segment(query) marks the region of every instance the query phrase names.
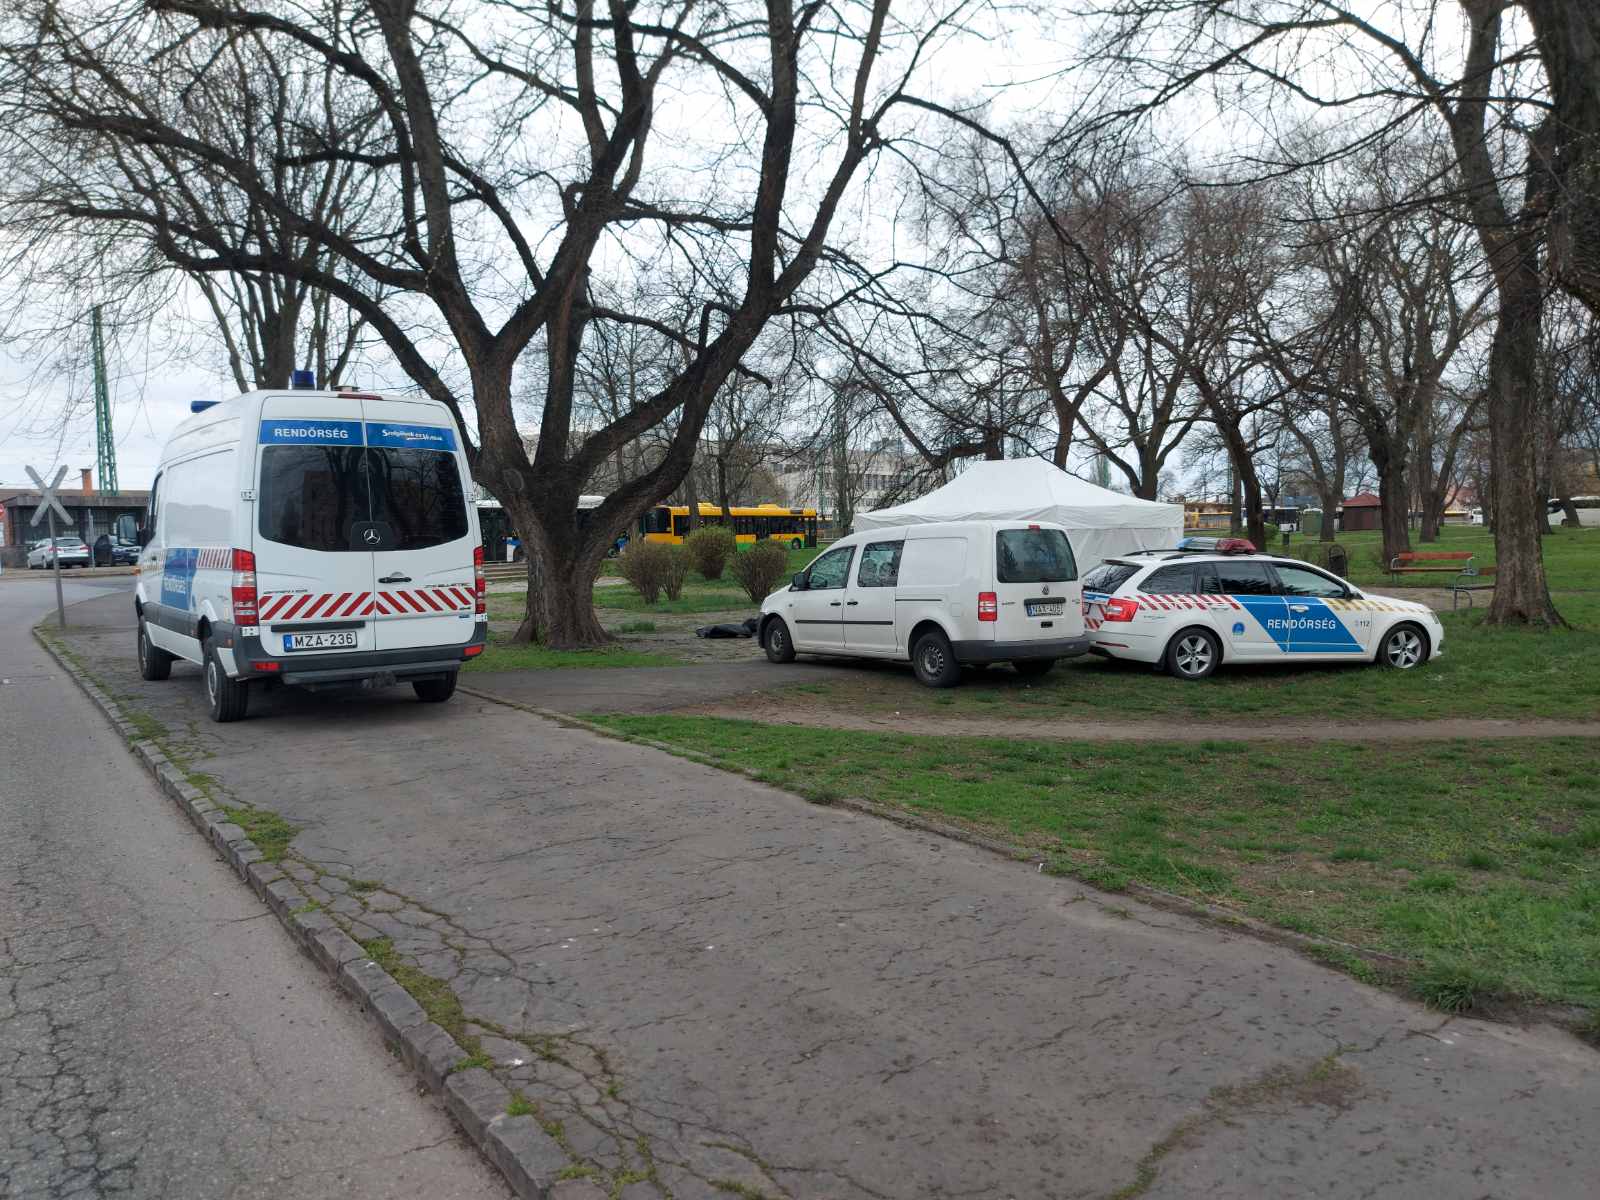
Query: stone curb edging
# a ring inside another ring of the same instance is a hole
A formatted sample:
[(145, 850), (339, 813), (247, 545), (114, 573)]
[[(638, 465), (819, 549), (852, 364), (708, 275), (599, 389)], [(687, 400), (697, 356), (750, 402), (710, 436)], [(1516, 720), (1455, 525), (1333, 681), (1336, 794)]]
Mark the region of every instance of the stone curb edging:
[(429, 1019), (419, 1003), (320, 909), (304, 910), (303, 897), (289, 877), (267, 860), (252, 840), (151, 741), (124, 716), (117, 702), (35, 628), (33, 635), (128, 743), (133, 754), (207, 841), (274, 914), (300, 947), (363, 1011), (412, 1072), (434, 1093), (466, 1136), (500, 1172), (520, 1200), (546, 1200), (570, 1159), (558, 1143), (530, 1116), (508, 1116), (511, 1092), (485, 1068), (454, 1069), (469, 1056), (447, 1031)]
[[(1321, 938), (1273, 926), (1250, 916), (1130, 880), (1121, 892), (1152, 907), (1201, 920), (1211, 925), (1295, 949), (1323, 961), (1316, 951), (1336, 950), (1389, 969), (1416, 966), (1413, 960), (1329, 938)], [(1028, 862), (1044, 868), (1044, 860), (1029, 847), (954, 823), (942, 821), (861, 798), (845, 797), (830, 801), (826, 807), (838, 807), (973, 846), (1013, 862)], [(478, 699), (523, 711), (572, 728), (654, 749), (771, 787), (752, 770), (726, 764), (690, 749), (621, 732), (579, 717), (458, 685), (458, 691)], [(1090, 889), (1094, 886), (1074, 876), (1074, 882)]]

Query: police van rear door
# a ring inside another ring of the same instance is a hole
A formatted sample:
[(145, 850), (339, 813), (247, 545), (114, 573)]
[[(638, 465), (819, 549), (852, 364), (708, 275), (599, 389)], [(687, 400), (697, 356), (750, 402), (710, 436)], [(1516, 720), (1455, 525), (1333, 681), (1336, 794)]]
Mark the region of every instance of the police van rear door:
[(454, 424), (447, 412), (438, 405), (377, 398), (363, 399), (371, 495), (377, 616), (376, 639), (379, 650), (464, 645), (474, 632), (474, 552), (478, 545), (468, 514), (469, 483)]
[(375, 649), (374, 555), (360, 535), (370, 509), (362, 416), (359, 401), (309, 393), (266, 397), (259, 422), (253, 550), (255, 556), (260, 636), (267, 653), (277, 656)]

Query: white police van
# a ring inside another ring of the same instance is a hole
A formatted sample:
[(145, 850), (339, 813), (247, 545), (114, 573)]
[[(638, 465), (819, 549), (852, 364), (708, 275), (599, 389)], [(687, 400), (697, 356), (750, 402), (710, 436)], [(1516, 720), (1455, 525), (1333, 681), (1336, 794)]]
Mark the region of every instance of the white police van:
[(1084, 616), (1093, 654), (1161, 665), (1172, 674), (1191, 681), (1206, 678), (1221, 664), (1284, 661), (1374, 661), (1395, 669), (1411, 669), (1443, 653), (1444, 628), (1431, 609), (1417, 602), (1366, 593), (1343, 580), (1302, 561), (1260, 554), (1244, 539), (1189, 538), (1172, 550), (1143, 551), (1106, 560), (1083, 577)]
[(447, 701), (462, 663), (483, 651), (487, 628), (482, 553), (467, 464), (451, 412), (437, 401), (354, 392), (294, 390), (253, 392), (220, 403), (197, 403), (164, 448), (144, 524), (135, 602), (141, 675), (148, 680), (167, 679), (174, 657), (202, 665), (212, 719), (229, 722), (245, 716), (251, 681), (277, 681), (312, 689), (411, 683), (422, 701)]
[(1087, 649), (1076, 563), (1066, 529), (1054, 524), (1007, 521), (938, 522), (858, 532), (838, 541), (763, 603), (758, 636), (770, 662), (791, 663), (798, 653), (911, 661), (918, 680), (934, 688), (958, 684), (962, 665), (1010, 662), (1021, 675), (1043, 675), (1058, 659), (1082, 655)]

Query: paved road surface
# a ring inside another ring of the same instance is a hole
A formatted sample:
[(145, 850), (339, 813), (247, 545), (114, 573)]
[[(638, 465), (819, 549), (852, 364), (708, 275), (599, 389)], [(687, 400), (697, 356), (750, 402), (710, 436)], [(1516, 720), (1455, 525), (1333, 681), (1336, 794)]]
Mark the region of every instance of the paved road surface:
[[(167, 1200), (348, 1197), (486, 1200), (509, 1192), (431, 1100), (421, 1096), (363, 1019), (297, 951), (285, 932), (154, 787), (101, 716), (31, 638), (28, 627), (55, 603), (48, 581), (0, 580), (0, 983), (0, 1197), (19, 1200), (117, 1195)], [(69, 583), (69, 601), (113, 589), (121, 608), (127, 580)]]
[[(1446, 1019), (1271, 945), (1103, 894), (929, 835), (824, 806), (647, 749), (586, 734), (469, 696), (434, 707), (397, 688), (363, 700), (267, 692), (242, 724), (205, 723), (198, 670), (182, 666), (162, 685), (133, 676), (125, 627), (74, 639), (111, 686), (165, 723), (178, 753), (206, 756), (202, 770), (300, 826), (291, 866), (307, 892), (364, 936), (379, 935), (457, 991), (505, 1080), (524, 1090), (582, 1163), (619, 1181), (648, 1172), (678, 1200), (737, 1194), (851, 1200), (858, 1198), (1271, 1197), (1593, 1200), (1600, 1173), (1600, 1056), (1561, 1031)], [(91, 601), (85, 619), (127, 623), (122, 610)], [(615, 688), (638, 695), (629, 672), (610, 671)], [(658, 1193), (644, 1181), (627, 1184), (626, 1200)]]

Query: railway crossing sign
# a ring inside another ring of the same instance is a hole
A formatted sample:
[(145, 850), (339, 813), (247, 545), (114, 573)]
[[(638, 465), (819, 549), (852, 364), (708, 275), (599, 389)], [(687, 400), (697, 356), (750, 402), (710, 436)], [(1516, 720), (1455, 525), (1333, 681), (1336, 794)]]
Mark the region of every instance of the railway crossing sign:
[(71, 528), (72, 523), (65, 509), (58, 498), (57, 491), (69, 468), (63, 464), (58, 470), (53, 481), (47, 486), (38, 472), (31, 465), (25, 468), (27, 473), (41, 492), (41, 500), (32, 517), (30, 524), (38, 526), (43, 518), (48, 518), (50, 541), (58, 614), (58, 625), (63, 628), (66, 624), (61, 580), (60, 549), (56, 542), (56, 519), (58, 514), (63, 525)]
[(38, 525), (44, 520), (52, 508), (64, 525), (71, 525), (70, 518), (58, 498), (57, 491), (69, 468), (63, 464), (58, 470), (53, 481), (47, 486), (38, 472), (31, 465), (25, 468), (27, 473), (41, 492), (41, 500), (31, 519), (31, 524)]

